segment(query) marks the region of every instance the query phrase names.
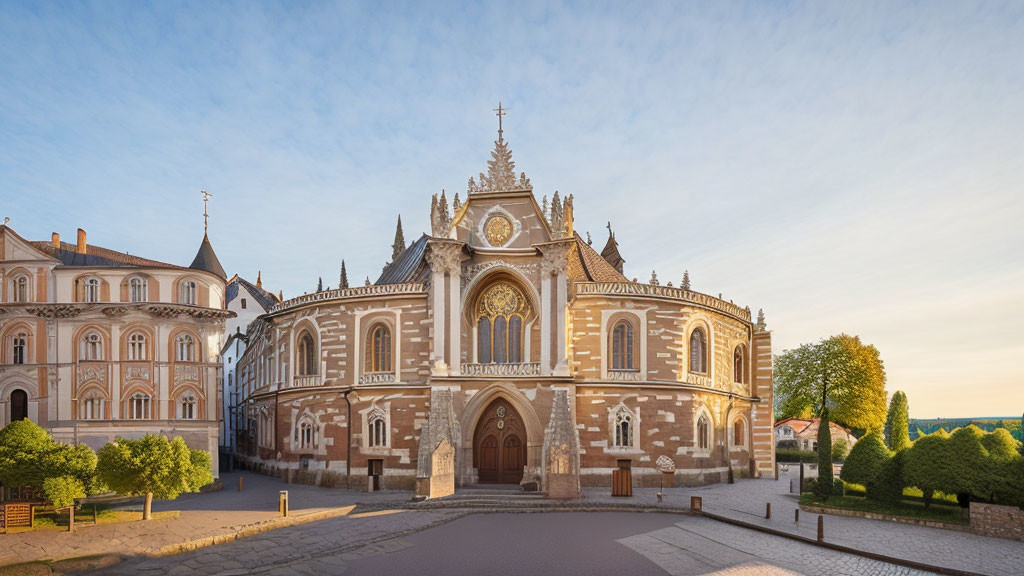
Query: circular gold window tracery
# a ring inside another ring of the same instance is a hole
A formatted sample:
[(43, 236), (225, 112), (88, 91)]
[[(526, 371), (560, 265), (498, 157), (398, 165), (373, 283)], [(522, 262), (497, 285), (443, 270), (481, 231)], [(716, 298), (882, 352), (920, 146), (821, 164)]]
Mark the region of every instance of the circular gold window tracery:
[(512, 234), (512, 224), (510, 220), (503, 215), (498, 214), (490, 217), (486, 222), (484, 228), (485, 236), (487, 240), (492, 246), (499, 247), (504, 246), (509, 240)]

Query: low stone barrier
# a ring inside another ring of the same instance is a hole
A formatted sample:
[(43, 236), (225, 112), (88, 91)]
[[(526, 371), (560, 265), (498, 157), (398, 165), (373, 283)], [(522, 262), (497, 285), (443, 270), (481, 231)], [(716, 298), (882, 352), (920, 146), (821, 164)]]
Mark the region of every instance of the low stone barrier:
[(973, 531), (980, 535), (1020, 541), (1024, 541), (1024, 510), (1014, 506), (1008, 506), (974, 502), (970, 502), (970, 526)]

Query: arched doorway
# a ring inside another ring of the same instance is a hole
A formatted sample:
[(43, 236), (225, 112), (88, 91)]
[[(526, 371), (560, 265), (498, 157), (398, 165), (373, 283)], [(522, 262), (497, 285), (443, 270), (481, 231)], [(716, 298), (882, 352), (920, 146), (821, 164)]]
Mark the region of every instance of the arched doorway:
[(503, 398), (498, 398), (489, 404), (478, 422), (474, 435), (474, 447), (473, 460), (478, 472), (479, 483), (519, 484), (522, 479), (526, 462), (526, 435), (523, 420), (512, 404)]
[(19, 389), (12, 392), (10, 397), (11, 413), (10, 423), (28, 418), (28, 396), (26, 392)]

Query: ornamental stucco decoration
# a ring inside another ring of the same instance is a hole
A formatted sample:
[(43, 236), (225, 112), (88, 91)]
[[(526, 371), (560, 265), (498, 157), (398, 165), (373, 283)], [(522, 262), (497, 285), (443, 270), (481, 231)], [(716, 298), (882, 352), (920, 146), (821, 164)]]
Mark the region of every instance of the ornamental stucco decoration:
[(528, 310), (527, 300), (519, 289), (509, 282), (499, 282), (488, 288), (481, 297), (478, 306), (478, 315), (487, 317), (492, 319), (501, 316), (508, 317), (515, 314), (525, 315)]
[(471, 177), (468, 182), (467, 192), (471, 195), (475, 194), (527, 190), (532, 190), (532, 184), (522, 171), (517, 179), (515, 173), (515, 164), (511, 156), (511, 151), (507, 143), (499, 133), (499, 139), (495, 141), (495, 147), (491, 154), (492, 159), (488, 161), (488, 171), (486, 175), (482, 173), (478, 174), (479, 184)]

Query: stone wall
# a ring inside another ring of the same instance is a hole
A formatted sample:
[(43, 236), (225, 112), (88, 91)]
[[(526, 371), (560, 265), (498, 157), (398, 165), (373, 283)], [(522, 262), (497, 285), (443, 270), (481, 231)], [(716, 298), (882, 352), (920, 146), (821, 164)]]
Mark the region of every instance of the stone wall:
[(1024, 541), (1024, 510), (1014, 506), (1008, 506), (970, 502), (970, 525), (972, 530), (979, 535), (1015, 540)]

